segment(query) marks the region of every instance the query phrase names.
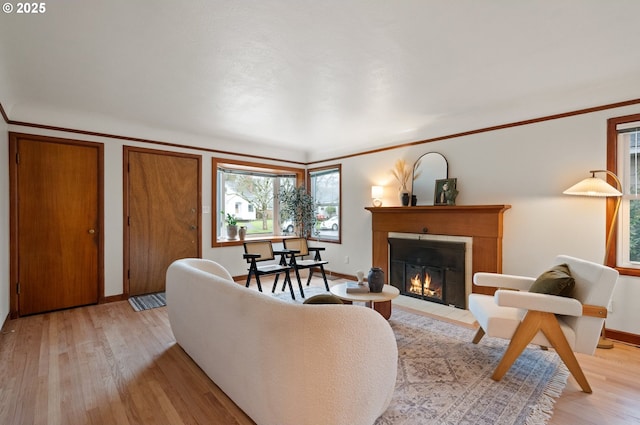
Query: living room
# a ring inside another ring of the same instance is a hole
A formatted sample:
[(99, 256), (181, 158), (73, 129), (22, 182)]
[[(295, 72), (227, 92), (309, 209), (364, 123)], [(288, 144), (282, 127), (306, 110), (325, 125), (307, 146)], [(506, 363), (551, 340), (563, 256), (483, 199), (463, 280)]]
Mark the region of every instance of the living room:
[[(35, 81), (16, 77), (34, 68), (32, 62), (22, 63), (19, 56), (10, 56), (0, 67), (0, 103), (4, 120), (0, 120), (0, 163), (9, 164), (9, 131), (101, 143), (104, 148), (104, 290), (101, 297), (115, 300), (124, 293), (123, 186), (123, 147), (129, 146), (200, 155), (202, 159), (202, 208), (201, 257), (215, 260), (226, 267), (234, 277), (247, 275), (240, 245), (213, 247), (214, 203), (212, 157), (218, 157), (306, 169), (341, 164), (341, 243), (317, 242), (326, 249), (322, 257), (329, 261), (327, 269), (337, 274), (353, 276), (357, 270), (369, 270), (372, 260), (371, 213), (364, 208), (371, 206), (371, 185), (384, 186), (382, 206), (399, 206), (398, 185), (390, 172), (398, 158), (412, 164), (426, 152), (440, 152), (448, 161), (449, 177), (457, 179), (457, 205), (511, 205), (504, 215), (502, 273), (535, 276), (546, 269), (556, 255), (567, 254), (600, 263), (604, 257), (607, 231), (607, 203), (602, 199), (566, 196), (563, 191), (595, 170), (608, 169), (607, 120), (640, 114), (639, 70), (628, 56), (637, 35), (636, 25), (621, 25), (618, 33), (603, 23), (609, 20), (621, 21), (640, 12), (635, 3), (627, 3), (614, 12), (610, 7), (591, 5), (583, 11), (587, 28), (566, 55), (575, 58), (560, 62), (559, 53), (546, 44), (553, 54), (539, 59), (532, 43), (520, 58), (510, 45), (502, 45), (498, 52), (538, 64), (537, 73), (565, 64), (551, 84), (537, 86), (529, 73), (508, 83), (490, 77), (506, 60), (476, 71), (481, 78), (464, 85), (463, 65), (454, 69), (463, 74), (441, 83), (451, 98), (448, 103), (451, 112), (419, 105), (412, 112), (379, 110), (362, 123), (364, 136), (327, 149), (318, 138), (308, 144), (304, 138), (297, 139), (298, 146), (266, 144), (258, 134), (231, 134), (224, 128), (210, 134), (189, 132), (177, 124), (183, 117), (171, 109), (171, 124), (164, 127), (139, 119), (114, 115), (119, 108), (110, 111), (69, 104), (42, 104), (34, 93), (19, 90)], [(616, 336), (636, 345), (640, 339), (640, 278), (623, 273), (618, 281), (605, 325)], [(0, 196), (3, 200), (0, 216), (0, 318), (6, 324), (11, 311), (10, 248), (9, 173), (0, 174)], [(15, 15), (4, 14), (0, 18), (3, 49), (36, 26), (35, 17), (25, 17), (18, 26)], [(23, 46), (37, 47), (47, 34), (61, 44), (70, 34), (56, 32), (55, 5), (49, 4), (49, 15), (40, 16), (46, 32), (25, 39)], [(375, 135), (379, 123), (387, 114), (398, 123), (393, 133)], [(487, 105), (479, 86), (484, 84), (503, 94), (495, 104)], [(36, 91), (47, 92), (57, 85), (71, 89), (73, 81), (44, 80)], [(631, 62), (622, 71), (586, 74), (588, 68), (611, 69), (610, 63)], [(165, 104), (156, 98), (148, 100), (147, 109), (162, 117)], [(532, 31), (546, 14), (538, 10), (526, 27)], [(39, 67), (63, 67), (47, 55)], [(414, 87), (397, 88), (399, 92), (415, 91), (426, 98), (429, 94)], [(559, 28), (567, 7), (555, 10)], [(360, 107), (365, 110), (370, 103), (368, 95), (362, 95)], [(81, 22), (89, 22), (90, 13), (82, 9)], [(170, 84), (163, 83), (156, 90), (171, 92)], [(104, 90), (100, 82), (93, 82), (95, 94)], [(291, 12), (289, 19), (299, 18), (303, 11)], [(353, 128), (341, 127), (340, 139)], [(584, 24), (570, 26), (567, 22), (565, 28), (582, 29)], [(528, 7), (514, 12), (533, 13)], [(60, 54), (71, 61), (69, 50)], [(556, 33), (558, 40), (567, 34)], [(96, 105), (104, 101), (96, 96)], [(533, 86), (526, 88), (529, 77)], [(291, 6), (276, 2), (285, 9)]]

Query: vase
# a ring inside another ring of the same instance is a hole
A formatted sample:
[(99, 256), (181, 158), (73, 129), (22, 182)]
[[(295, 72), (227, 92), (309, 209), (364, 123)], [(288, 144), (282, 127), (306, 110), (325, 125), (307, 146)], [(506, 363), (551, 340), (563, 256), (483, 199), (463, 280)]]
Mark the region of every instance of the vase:
[(384, 273), (382, 269), (378, 267), (372, 267), (369, 272), (367, 277), (369, 287), (369, 291), (373, 293), (378, 293), (382, 292), (384, 284)]
[(404, 206), (408, 206), (410, 202), (410, 196), (408, 192), (403, 192), (402, 195), (401, 199), (403, 207)]
[(238, 235), (240, 240), (244, 240), (246, 236), (247, 231), (247, 227), (245, 226), (240, 226), (239, 230), (238, 231)]
[(416, 206), (417, 204), (417, 196), (415, 195), (411, 195), (411, 206)]

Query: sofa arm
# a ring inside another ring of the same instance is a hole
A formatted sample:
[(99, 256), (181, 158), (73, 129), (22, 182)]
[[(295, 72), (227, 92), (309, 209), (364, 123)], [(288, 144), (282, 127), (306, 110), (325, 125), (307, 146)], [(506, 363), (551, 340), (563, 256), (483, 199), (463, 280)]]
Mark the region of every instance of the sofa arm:
[(492, 287), (513, 289), (520, 290), (528, 290), (535, 280), (534, 278), (521, 276), (503, 274), (482, 272), (474, 273), (473, 282), (479, 286), (488, 286)]
[(583, 308), (582, 304), (577, 299), (552, 295), (508, 290), (497, 290), (494, 295), (495, 301), (497, 305), (505, 307), (511, 307), (552, 313), (555, 314), (575, 316), (582, 316)]

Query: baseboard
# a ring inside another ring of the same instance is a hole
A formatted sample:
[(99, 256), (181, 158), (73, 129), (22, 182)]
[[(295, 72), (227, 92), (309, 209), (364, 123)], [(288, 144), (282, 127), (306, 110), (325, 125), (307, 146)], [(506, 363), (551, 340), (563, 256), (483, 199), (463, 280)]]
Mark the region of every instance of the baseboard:
[(605, 329), (605, 334), (606, 338), (616, 341), (618, 341), (626, 343), (640, 347), (640, 335), (615, 330)]
[(101, 298), (99, 302), (99, 304), (121, 301), (128, 299), (128, 297), (124, 294), (117, 294), (119, 295), (115, 295)]
[(0, 326), (0, 332), (4, 332), (5, 327), (10, 318), (10, 316), (8, 313), (7, 315), (4, 319), (2, 323), (2, 326)]

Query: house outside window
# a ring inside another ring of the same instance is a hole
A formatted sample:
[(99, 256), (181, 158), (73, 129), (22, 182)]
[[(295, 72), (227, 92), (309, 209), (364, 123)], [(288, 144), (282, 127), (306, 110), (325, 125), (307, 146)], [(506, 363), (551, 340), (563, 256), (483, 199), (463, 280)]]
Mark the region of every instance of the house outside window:
[(305, 170), (286, 167), (216, 158), (213, 158), (213, 184), (214, 192), (211, 197), (214, 201), (212, 222), (213, 239), (213, 246), (235, 242), (227, 240), (224, 217), (230, 212), (238, 221), (238, 226), (247, 226), (247, 239), (277, 238), (288, 235), (287, 231), (291, 229), (290, 223), (280, 223), (279, 206), (277, 202), (277, 192), (284, 186), (301, 184)]
[(341, 165), (334, 165), (328, 167), (318, 168), (309, 170), (308, 177), (310, 192), (316, 204), (317, 211), (316, 214), (318, 220), (316, 226), (316, 230), (310, 238), (325, 241), (336, 242), (340, 242), (341, 238), (342, 221), (341, 216)]
[[(609, 139), (614, 139), (616, 155), (616, 173), (621, 180), (623, 196), (621, 201), (617, 234), (616, 255), (616, 266), (627, 270), (627, 274), (640, 273), (640, 176), (639, 172), (640, 158), (640, 116), (626, 117), (629, 121), (615, 123), (615, 133)], [(610, 134), (614, 131), (610, 128)]]

